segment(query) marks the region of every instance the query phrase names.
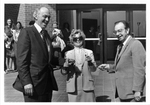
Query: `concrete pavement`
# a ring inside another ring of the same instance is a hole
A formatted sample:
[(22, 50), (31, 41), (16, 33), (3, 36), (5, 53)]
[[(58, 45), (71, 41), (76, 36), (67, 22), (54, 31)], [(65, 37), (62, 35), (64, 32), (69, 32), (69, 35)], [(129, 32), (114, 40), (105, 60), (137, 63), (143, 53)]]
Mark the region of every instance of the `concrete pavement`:
[[(99, 76), (94, 76), (95, 84), (95, 88), (96, 102), (114, 102), (114, 73), (110, 74), (105, 71), (100, 71), (100, 72)], [(15, 80), (16, 76), (17, 76), (17, 72), (14, 73), (4, 74), (4, 101), (7, 102), (23, 102), (23, 96), (21, 92), (19, 92), (12, 88), (12, 85)], [(68, 102), (68, 99), (66, 91), (66, 76), (62, 75), (60, 72), (60, 70), (55, 70), (54, 73), (58, 85), (59, 91), (54, 91), (53, 93), (52, 102)]]

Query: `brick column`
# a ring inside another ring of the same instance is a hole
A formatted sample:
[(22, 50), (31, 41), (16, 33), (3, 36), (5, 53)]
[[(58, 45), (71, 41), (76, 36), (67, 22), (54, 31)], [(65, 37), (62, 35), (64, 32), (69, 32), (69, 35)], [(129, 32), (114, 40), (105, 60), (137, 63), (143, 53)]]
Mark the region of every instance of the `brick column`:
[(18, 17), (17, 21), (20, 21), (25, 28), (26, 26), (26, 22), (25, 9), (25, 4), (20, 4), (19, 10)]

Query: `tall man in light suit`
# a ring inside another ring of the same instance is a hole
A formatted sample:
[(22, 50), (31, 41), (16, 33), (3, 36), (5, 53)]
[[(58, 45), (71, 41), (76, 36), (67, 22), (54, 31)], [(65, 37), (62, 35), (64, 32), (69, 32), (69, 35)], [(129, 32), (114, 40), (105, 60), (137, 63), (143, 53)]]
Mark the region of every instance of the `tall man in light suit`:
[(52, 43), (50, 37), (45, 29), (50, 20), (50, 12), (47, 7), (42, 7), (38, 9), (36, 9), (36, 11), (34, 13), (35, 22), (33, 26), (22, 29), (22, 31), (20, 33), (17, 45), (17, 61), (18, 75), (16, 80), (13, 85), (14, 88), (22, 92), (23, 92), (25, 102), (51, 102), (52, 95), (52, 91), (54, 90), (58, 90), (57, 84), (55, 80), (53, 72), (53, 68), (51, 66), (51, 62), (50, 64), (52, 53)]
[(115, 24), (114, 31), (115, 29), (114, 34), (122, 44), (121, 44), (117, 47), (117, 51), (114, 64), (101, 64), (98, 68), (102, 70), (107, 70), (108, 72), (115, 71), (115, 88), (116, 92), (115, 96), (118, 97), (119, 97), (120, 101), (123, 102), (139, 101), (142, 95), (144, 83), (145, 83), (145, 71), (146, 55), (145, 50), (140, 41), (139, 41), (135, 39), (129, 34), (130, 30), (129, 25), (126, 21), (117, 21)]

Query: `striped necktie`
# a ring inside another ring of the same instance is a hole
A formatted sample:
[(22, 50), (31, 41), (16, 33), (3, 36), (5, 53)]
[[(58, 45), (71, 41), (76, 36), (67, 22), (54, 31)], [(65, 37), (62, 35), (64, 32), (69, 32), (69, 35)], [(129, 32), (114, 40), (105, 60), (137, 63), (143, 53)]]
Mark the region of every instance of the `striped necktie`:
[(44, 45), (48, 53), (48, 45), (46, 40), (45, 31), (46, 30), (42, 30), (41, 33)]
[(123, 44), (120, 44), (119, 47), (118, 56), (120, 54), (121, 50), (122, 50)]
[(123, 46), (123, 44), (120, 44), (118, 50), (117, 59), (118, 61), (118, 58)]
[(39, 33), (42, 35), (42, 40), (43, 38), (44, 43), (46, 43), (45, 30), (43, 30)]

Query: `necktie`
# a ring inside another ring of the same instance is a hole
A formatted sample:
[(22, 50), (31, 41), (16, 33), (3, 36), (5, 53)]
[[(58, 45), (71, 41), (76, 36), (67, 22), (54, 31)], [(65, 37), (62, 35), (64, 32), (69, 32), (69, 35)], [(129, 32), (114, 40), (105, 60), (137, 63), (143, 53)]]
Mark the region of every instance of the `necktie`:
[(41, 32), (42, 38), (44, 43), (46, 43), (45, 35), (45, 31), (43, 29)]
[(118, 56), (120, 54), (121, 50), (122, 50), (123, 44), (120, 44), (119, 47)]
[(117, 57), (118, 60), (118, 58), (123, 46), (123, 44), (120, 44), (119, 47)]
[(41, 33), (44, 45), (48, 53), (48, 46), (46, 41), (45, 30), (42, 30)]
[(118, 50), (117, 58), (116, 65), (118, 63), (119, 55), (122, 49), (123, 45), (124, 44), (120, 44)]

